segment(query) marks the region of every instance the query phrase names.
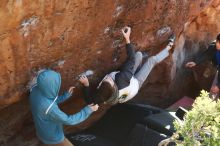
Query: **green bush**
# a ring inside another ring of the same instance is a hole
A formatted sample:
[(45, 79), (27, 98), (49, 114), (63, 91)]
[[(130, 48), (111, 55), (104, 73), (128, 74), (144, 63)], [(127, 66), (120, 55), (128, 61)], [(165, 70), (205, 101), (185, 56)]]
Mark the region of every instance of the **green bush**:
[(220, 146), (220, 104), (219, 100), (215, 101), (214, 101), (210, 98), (209, 97), (209, 93), (205, 91), (201, 91), (200, 97), (196, 98), (196, 99), (193, 105), (193, 109), (188, 112), (187, 113), (184, 118), (184, 122), (181, 123), (177, 121), (173, 122), (178, 135), (182, 136), (184, 141), (180, 141), (176, 142), (178, 146)]

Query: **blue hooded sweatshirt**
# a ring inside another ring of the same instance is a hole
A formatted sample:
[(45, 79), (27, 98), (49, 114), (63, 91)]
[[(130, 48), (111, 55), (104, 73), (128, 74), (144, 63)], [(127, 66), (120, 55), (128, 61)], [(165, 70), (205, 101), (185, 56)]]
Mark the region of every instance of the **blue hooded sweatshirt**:
[(56, 144), (61, 143), (64, 139), (63, 125), (74, 125), (79, 123), (83, 121), (88, 118), (91, 114), (92, 112), (91, 108), (87, 106), (77, 113), (72, 115), (68, 115), (63, 112), (59, 109), (58, 104), (63, 102), (71, 96), (68, 92), (65, 92), (64, 95), (58, 97), (59, 89), (60, 91), (61, 82), (61, 78), (60, 74), (54, 71), (50, 70), (46, 70), (44, 71), (38, 75), (37, 80), (37, 84), (31, 91), (29, 99), (30, 99), (30, 104), (37, 135), (41, 141), (45, 144)]

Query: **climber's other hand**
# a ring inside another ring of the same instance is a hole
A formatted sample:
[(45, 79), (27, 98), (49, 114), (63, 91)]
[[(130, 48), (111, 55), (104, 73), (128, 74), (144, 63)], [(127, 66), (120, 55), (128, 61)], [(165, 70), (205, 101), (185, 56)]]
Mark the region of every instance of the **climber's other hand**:
[(194, 67), (195, 65), (196, 67), (196, 63), (194, 62), (189, 62), (187, 63), (186, 63), (185, 67), (190, 68)]
[(211, 87), (211, 93), (214, 94), (218, 94), (219, 92), (219, 87), (215, 85)]

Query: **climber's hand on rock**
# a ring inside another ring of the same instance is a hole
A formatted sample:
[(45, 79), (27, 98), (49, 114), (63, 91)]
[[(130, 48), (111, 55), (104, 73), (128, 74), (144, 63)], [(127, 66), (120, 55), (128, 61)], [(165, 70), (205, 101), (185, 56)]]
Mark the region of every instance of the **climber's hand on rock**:
[(89, 86), (89, 82), (88, 78), (84, 75), (83, 75), (81, 76), (80, 76), (79, 80), (81, 84), (82, 82), (83, 85), (88, 87)]
[(195, 65), (196, 67), (196, 63), (194, 62), (189, 62), (187, 63), (186, 63), (185, 67), (190, 68), (194, 67)]
[(127, 26), (122, 29), (122, 33), (125, 39), (127, 44), (131, 43), (130, 42), (130, 40), (131, 28)]
[(76, 87), (73, 86), (69, 88), (68, 92), (72, 95), (73, 91), (73, 89)]
[(96, 111), (98, 110), (99, 106), (98, 104), (89, 104), (91, 105), (87, 105), (91, 108), (91, 110), (95, 112)]

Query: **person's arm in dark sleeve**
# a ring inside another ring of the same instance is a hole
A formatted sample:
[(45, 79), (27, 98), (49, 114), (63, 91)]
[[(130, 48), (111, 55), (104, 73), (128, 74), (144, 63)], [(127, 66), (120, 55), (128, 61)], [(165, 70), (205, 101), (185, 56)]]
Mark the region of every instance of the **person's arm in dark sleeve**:
[(120, 74), (125, 74), (122, 76), (126, 76), (127, 77), (128, 75), (129, 79), (133, 74), (133, 68), (135, 64), (135, 49), (133, 45), (132, 45), (130, 40), (131, 28), (129, 27), (125, 27), (122, 29), (122, 33), (126, 42), (126, 46), (127, 58), (125, 62), (119, 70), (120, 70)]
[(117, 85), (119, 90), (129, 85), (130, 84), (130, 80), (132, 77), (134, 73), (133, 70), (135, 63), (135, 48), (130, 42), (130, 37), (131, 29), (130, 27), (126, 27), (122, 29), (122, 32), (126, 42), (126, 48), (127, 56), (126, 60), (120, 68), (119, 70), (120, 72), (116, 74), (115, 79), (115, 81)]
[(135, 48), (131, 43), (130, 39), (131, 29), (130, 27), (125, 27), (122, 29), (122, 33), (126, 42), (126, 46), (127, 58), (123, 65), (122, 66), (119, 70), (121, 73), (122, 74), (128, 74), (130, 78), (130, 75), (133, 75), (133, 68), (135, 64)]
[(84, 101), (88, 104), (92, 104), (93, 102), (94, 96), (93, 98), (94, 94), (94, 93), (91, 92), (90, 85), (88, 78), (84, 75), (80, 76), (79, 80), (83, 86)]
[(135, 63), (135, 55), (134, 46), (131, 44), (126, 44), (127, 55), (128, 55), (126, 60), (125, 62), (119, 70), (120, 72), (116, 74), (115, 79), (115, 81), (119, 90), (122, 89), (126, 87), (130, 84), (130, 81), (134, 73), (133, 70)]
[(129, 73), (134, 74), (132, 73), (133, 69), (133, 68), (135, 64), (135, 47), (130, 43), (128, 44), (126, 44), (126, 48), (127, 56), (126, 60), (123, 64), (121, 68), (118, 70), (122, 73), (127, 73), (131, 74)]
[(129, 43), (127, 44), (126, 45), (127, 59), (129, 59), (133, 61), (134, 61), (135, 57), (135, 48), (133, 44)]
[(90, 86), (84, 86), (83, 89), (83, 93), (85, 97), (84, 96), (84, 101), (88, 104), (92, 104), (93, 102), (94, 96), (93, 98), (94, 94), (90, 92), (92, 91), (91, 90)]
[(206, 61), (211, 61), (213, 58), (215, 51), (212, 45), (211, 45), (207, 48), (209, 49), (207, 49), (201, 53), (196, 57), (194, 61), (197, 65), (202, 63)]

